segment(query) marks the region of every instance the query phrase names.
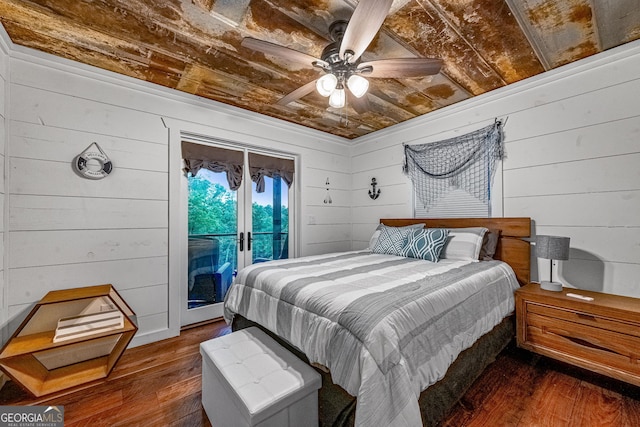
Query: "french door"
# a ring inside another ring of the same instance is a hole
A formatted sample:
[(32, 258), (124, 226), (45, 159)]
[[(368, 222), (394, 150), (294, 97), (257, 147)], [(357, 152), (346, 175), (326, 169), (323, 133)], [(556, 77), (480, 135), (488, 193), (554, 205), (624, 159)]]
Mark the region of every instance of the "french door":
[(222, 316), (224, 298), (238, 270), (253, 263), (275, 259), (288, 258), (290, 243), (290, 206), (294, 205), (291, 199), (293, 193), (282, 177), (263, 177), (264, 191), (258, 193), (258, 185), (252, 181), (249, 165), (251, 155), (265, 158), (272, 156), (277, 159), (279, 155), (263, 152), (257, 153), (249, 148), (223, 147), (230, 150), (241, 151), (244, 159), (242, 182), (237, 190), (231, 190), (226, 172), (213, 172), (204, 168), (199, 170), (195, 176), (190, 175), (183, 179), (187, 232), (186, 276), (183, 280), (181, 293), (182, 297), (181, 322), (183, 326)]

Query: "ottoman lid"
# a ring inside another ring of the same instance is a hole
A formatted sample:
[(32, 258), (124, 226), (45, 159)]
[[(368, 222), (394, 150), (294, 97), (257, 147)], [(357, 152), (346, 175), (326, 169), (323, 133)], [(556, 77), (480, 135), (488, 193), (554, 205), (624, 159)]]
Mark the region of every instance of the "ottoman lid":
[(210, 367), (221, 374), (237, 397), (242, 401), (250, 419), (256, 422), (265, 419), (315, 390), (321, 387), (321, 377), (315, 370), (284, 348), (259, 328), (251, 327), (201, 343), (200, 348), (204, 363), (208, 363)]

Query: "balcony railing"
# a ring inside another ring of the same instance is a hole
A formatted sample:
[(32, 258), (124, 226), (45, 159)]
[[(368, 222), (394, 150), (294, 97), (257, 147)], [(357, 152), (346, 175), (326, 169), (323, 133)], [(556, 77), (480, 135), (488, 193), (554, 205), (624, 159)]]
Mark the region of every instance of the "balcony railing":
[[(237, 233), (213, 233), (209, 234), (189, 234), (189, 247), (197, 245), (206, 247), (208, 245), (211, 249), (211, 254), (212, 260), (215, 266), (221, 265), (228, 262), (233, 266), (234, 272), (237, 267), (238, 238)], [(274, 259), (288, 258), (288, 232), (282, 232), (275, 236), (273, 232), (256, 232), (252, 234), (251, 246), (253, 253), (253, 262), (257, 262)]]

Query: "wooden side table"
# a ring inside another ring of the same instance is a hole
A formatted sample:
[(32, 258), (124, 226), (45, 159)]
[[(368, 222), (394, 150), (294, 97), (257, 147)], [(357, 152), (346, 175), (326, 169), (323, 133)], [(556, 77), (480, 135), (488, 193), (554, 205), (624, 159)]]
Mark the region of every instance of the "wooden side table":
[(25, 389), (37, 397), (107, 377), (137, 331), (135, 314), (111, 285), (94, 286), (49, 292), (43, 299), (39, 301), (0, 352), (0, 368)]
[[(636, 385), (640, 387), (640, 299), (575, 289), (565, 288), (560, 292), (545, 291), (536, 283), (531, 283), (516, 291), (516, 307), (517, 343), (519, 347), (608, 376)], [(593, 300), (579, 299), (566, 295), (574, 293)]]

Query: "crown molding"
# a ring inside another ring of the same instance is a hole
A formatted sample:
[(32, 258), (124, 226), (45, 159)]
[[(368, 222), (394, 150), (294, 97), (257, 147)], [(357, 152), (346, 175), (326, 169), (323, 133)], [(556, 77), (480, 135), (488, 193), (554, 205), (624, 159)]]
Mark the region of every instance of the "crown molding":
[(6, 54), (10, 54), (11, 51), (14, 50), (14, 45), (7, 32), (2, 24), (0, 24), (0, 49)]
[(433, 122), (472, 108), (543, 86), (547, 84), (626, 59), (630, 56), (640, 54), (640, 40), (636, 40), (600, 53), (488, 92), (389, 127), (351, 140), (328, 133), (219, 102), (161, 86), (131, 77), (126, 76), (15, 44), (11, 41), (4, 27), (0, 24), (0, 48), (8, 53), (10, 57), (35, 63), (78, 75), (92, 78), (138, 91), (157, 95), (177, 101), (256, 122), (284, 131), (289, 131), (325, 142), (351, 147), (384, 138), (409, 129), (425, 126)]
[(342, 146), (351, 146), (351, 140), (341, 137), (276, 118), (212, 100), (202, 97), (162, 86), (64, 58), (12, 43), (3, 27), (0, 31), (0, 48), (4, 38), (8, 38), (7, 51), (11, 58), (36, 64), (84, 77), (90, 78), (107, 83), (125, 87), (132, 90), (154, 95), (228, 115), (259, 123), (283, 131), (288, 131), (328, 143), (338, 144)]
[(381, 139), (409, 129), (427, 126), (431, 123), (467, 110), (482, 106), (495, 101), (541, 87), (547, 84), (559, 81), (566, 78), (574, 77), (578, 74), (590, 71), (598, 67), (607, 66), (635, 55), (640, 55), (640, 39), (625, 44), (563, 66), (556, 68), (509, 85), (485, 93), (434, 111), (361, 137), (356, 138), (351, 141), (354, 147), (358, 145)]

